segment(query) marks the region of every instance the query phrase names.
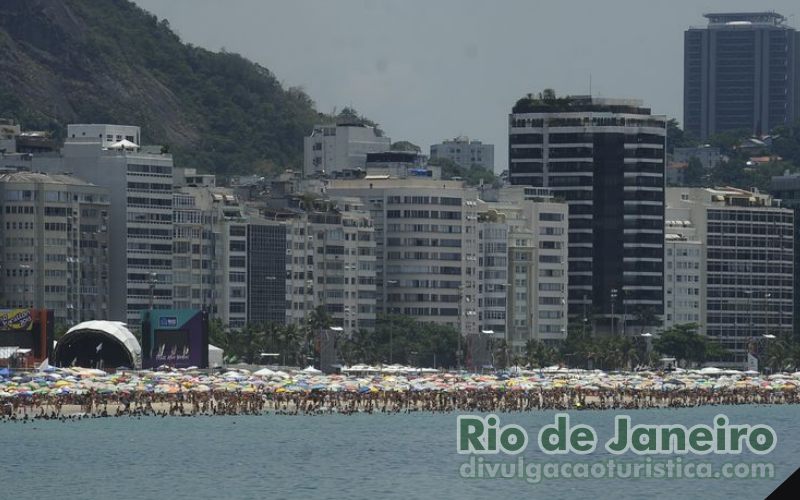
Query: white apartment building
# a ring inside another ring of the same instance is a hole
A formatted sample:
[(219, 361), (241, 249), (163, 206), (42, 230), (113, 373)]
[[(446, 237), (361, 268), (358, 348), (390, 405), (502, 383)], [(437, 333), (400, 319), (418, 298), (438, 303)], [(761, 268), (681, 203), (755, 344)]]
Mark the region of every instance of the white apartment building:
[(485, 144), (480, 141), (472, 140), (465, 136), (460, 136), (450, 140), (446, 140), (439, 144), (434, 144), (430, 146), (430, 159), (444, 158), (452, 161), (463, 168), (468, 168), (475, 165), (494, 171), (494, 145), (490, 144)]
[(328, 124), (315, 126), (310, 136), (304, 138), (304, 172), (307, 177), (318, 176), (330, 176), (348, 170), (365, 169), (366, 153), (377, 153), (389, 151), (391, 146), (391, 138), (380, 136), (377, 130), (373, 127), (360, 124)]
[(148, 308), (151, 297), (156, 308), (172, 308), (173, 288), (172, 278), (173, 200), (173, 161), (171, 155), (161, 153), (160, 147), (140, 147), (139, 142), (141, 135), (139, 127), (118, 125), (72, 124), (67, 127), (67, 136), (60, 161), (43, 162), (36, 167), (49, 172), (70, 172), (80, 178), (109, 190), (110, 198), (109, 222), (110, 232), (110, 298), (109, 319), (123, 321), (133, 326), (139, 325), (140, 311)]
[(229, 189), (213, 187), (211, 182), (209, 186), (179, 186), (174, 193), (173, 287), (174, 307), (208, 310), (210, 318), (219, 318), (224, 325), (234, 329), (243, 327), (247, 321), (247, 279), (246, 217), (236, 196)]
[(16, 152), (16, 137), (20, 135), (21, 131), (19, 124), (16, 124), (13, 120), (0, 118), (0, 155), (7, 154), (12, 154)]
[(325, 308), (335, 325), (343, 328), (344, 334), (349, 335), (358, 330), (374, 328), (376, 316), (376, 285), (375, 272), (376, 264), (374, 231), (371, 219), (360, 198), (334, 197), (328, 199), (306, 200), (307, 206), (286, 224), (286, 323), (302, 325), (310, 312), (321, 306)]
[(108, 190), (88, 183), (73, 176), (56, 174), (21, 172), (0, 173), (0, 286), (0, 308), (23, 307), (45, 308), (53, 310), (56, 324), (70, 326), (83, 321), (109, 318), (109, 256), (108, 252), (110, 231), (108, 224), (109, 202)]
[(567, 334), (568, 225), (568, 205), (548, 198), (532, 201), (525, 191), (532, 188), (514, 187), (500, 190), (497, 202), (479, 202), (479, 310), (482, 332), (491, 331), (507, 340), (509, 346), (516, 352), (523, 352), (528, 340), (553, 342), (565, 339)]
[(377, 261), (376, 269), (378, 312), (412, 316), (421, 321), (453, 326), (466, 335), (479, 333), (478, 302), (478, 199), (476, 190), (465, 186), (463, 182), (430, 180), (418, 178), (394, 179), (382, 176), (375, 178), (369, 177), (357, 180), (332, 180), (326, 191), (333, 196), (359, 197), (365, 203), (374, 224)]
[(698, 333), (705, 334), (705, 308), (707, 291), (705, 269), (705, 245), (695, 237), (691, 221), (667, 220), (665, 228), (665, 269), (664, 273), (665, 287), (664, 303), (665, 307), (663, 326), (666, 329), (683, 324), (696, 324)]
[[(744, 366), (749, 345), (765, 336), (792, 332), (793, 302), (794, 243), (793, 234), (794, 215), (792, 210), (781, 208), (770, 195), (733, 188), (667, 188), (666, 193), (667, 221), (685, 221), (683, 225), (694, 229), (694, 240), (701, 244), (699, 281), (696, 285), (673, 282), (673, 290), (684, 287), (698, 297), (706, 335), (719, 342), (731, 355), (725, 362), (733, 366)], [(693, 279), (697, 275), (693, 263), (689, 269), (689, 255), (681, 255), (677, 262), (687, 262), (680, 272), (673, 266), (674, 275)], [(673, 315), (695, 314), (697, 307), (692, 303), (690, 307), (677, 308)], [(688, 252), (693, 247), (686, 245), (677, 245), (672, 249), (684, 249)], [(681, 234), (676, 228), (667, 226), (666, 231), (673, 234)], [(702, 275), (706, 275), (705, 294), (702, 289)], [(677, 292), (672, 300), (678, 300), (684, 294)]]

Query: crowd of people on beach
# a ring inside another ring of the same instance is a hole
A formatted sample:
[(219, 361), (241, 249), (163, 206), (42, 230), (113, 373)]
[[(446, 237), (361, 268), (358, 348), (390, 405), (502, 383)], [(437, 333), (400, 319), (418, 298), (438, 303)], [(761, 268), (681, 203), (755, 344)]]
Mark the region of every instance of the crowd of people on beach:
[(78, 395), (37, 396), (0, 401), (0, 421), (27, 421), (37, 419), (69, 421), (86, 418), (109, 417), (236, 415), (259, 415), (390, 414), (422, 412), (435, 413), (460, 412), (525, 412), (543, 410), (582, 410), (679, 408), (709, 405), (752, 405), (797, 404), (800, 398), (797, 391), (743, 388), (726, 390), (700, 389), (676, 390), (603, 390), (568, 388), (531, 390), (508, 390), (488, 389), (449, 391), (328, 392), (319, 390), (303, 392), (277, 392), (271, 391), (249, 392), (233, 391), (183, 392), (175, 394), (132, 393), (116, 394), (101, 394), (93, 391)]

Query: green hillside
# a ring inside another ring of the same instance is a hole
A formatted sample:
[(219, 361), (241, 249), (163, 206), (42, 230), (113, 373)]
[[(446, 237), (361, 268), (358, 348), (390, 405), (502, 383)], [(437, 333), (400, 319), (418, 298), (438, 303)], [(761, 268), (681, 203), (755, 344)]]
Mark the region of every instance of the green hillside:
[(322, 116), (318, 114), (311, 99), (301, 89), (283, 88), (273, 74), (267, 69), (236, 54), (211, 51), (183, 43), (167, 24), (127, 0), (3, 0), (0, 4), (0, 117), (16, 118), (27, 129), (48, 129), (61, 137), (67, 123), (112, 123), (141, 125), (146, 143), (168, 145), (179, 164), (225, 175), (301, 165), (303, 137)]

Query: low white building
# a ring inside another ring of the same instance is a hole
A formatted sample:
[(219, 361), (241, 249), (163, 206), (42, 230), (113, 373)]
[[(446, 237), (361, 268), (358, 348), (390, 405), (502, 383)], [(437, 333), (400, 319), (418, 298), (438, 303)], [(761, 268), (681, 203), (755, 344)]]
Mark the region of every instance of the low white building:
[(470, 141), (469, 137), (461, 136), (450, 140), (446, 140), (439, 144), (430, 145), (430, 159), (442, 158), (450, 160), (463, 168), (467, 168), (476, 165), (494, 172), (494, 145), (490, 144), (485, 144), (480, 141), (474, 140)]
[(359, 169), (364, 170), (368, 153), (377, 153), (389, 151), (391, 146), (391, 138), (383, 137), (376, 128), (361, 124), (328, 124), (315, 126), (310, 136), (304, 138), (304, 172), (307, 177), (322, 176), (329, 176), (346, 171)]

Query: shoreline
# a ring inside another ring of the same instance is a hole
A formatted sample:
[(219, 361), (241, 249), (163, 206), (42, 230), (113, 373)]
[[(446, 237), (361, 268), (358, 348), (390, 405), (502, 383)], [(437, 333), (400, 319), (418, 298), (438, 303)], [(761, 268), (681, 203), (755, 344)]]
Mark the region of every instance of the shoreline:
[(259, 415), (263, 414), (292, 415), (439, 413), (521, 413), (547, 410), (570, 411), (655, 409), (729, 405), (771, 405), (800, 403), (800, 372), (775, 374), (767, 376), (715, 369), (676, 373), (644, 372), (607, 372), (576, 370), (531, 373), (510, 377), (506, 374), (490, 375), (464, 373), (324, 375), (310, 369), (286, 372), (263, 369), (252, 373), (242, 368), (215, 375), (195, 370), (117, 372), (111, 374), (95, 369), (52, 369), (0, 378), (0, 420), (11, 420), (92, 418), (99, 416), (142, 416)]
[(250, 416), (311, 416), (381, 414), (496, 413), (532, 413), (542, 411), (601, 411), (677, 409), (707, 406), (770, 406), (800, 404), (800, 394), (796, 391), (744, 391), (716, 392), (692, 391), (631, 394), (621, 391), (596, 392), (592, 391), (537, 391), (533, 392), (484, 390), (456, 392), (342, 394), (319, 392), (280, 394), (235, 392), (212, 394), (182, 393), (178, 395), (154, 396), (149, 393), (122, 398), (91, 395), (81, 398), (14, 400), (0, 399), (0, 422), (27, 422), (41, 420), (70, 421), (99, 418)]

